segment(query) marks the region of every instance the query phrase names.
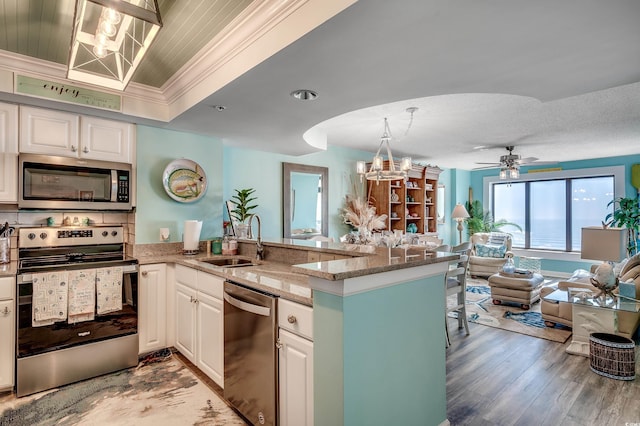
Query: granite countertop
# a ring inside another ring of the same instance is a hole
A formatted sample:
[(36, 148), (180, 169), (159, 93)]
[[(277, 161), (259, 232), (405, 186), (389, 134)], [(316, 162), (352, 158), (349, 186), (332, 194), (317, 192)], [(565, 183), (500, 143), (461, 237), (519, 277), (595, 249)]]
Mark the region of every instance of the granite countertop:
[[(283, 263), (266, 261), (254, 261), (255, 265), (238, 267), (225, 267), (212, 265), (204, 262), (204, 260), (216, 258), (238, 257), (206, 254), (191, 255), (174, 254), (170, 255), (139, 256), (138, 260), (141, 265), (157, 263), (173, 263), (185, 266), (216, 275), (228, 280), (232, 281), (306, 305), (312, 306), (312, 291), (308, 283), (308, 276), (293, 271), (291, 266)], [(249, 256), (238, 256), (245, 258)]]
[[(316, 277), (331, 281), (336, 281), (384, 272), (443, 262), (450, 262), (459, 258), (458, 254), (427, 251), (424, 247), (411, 246), (404, 248), (390, 248), (299, 240), (282, 239), (274, 241), (265, 241), (265, 246), (305, 250), (318, 251), (352, 257), (342, 259), (290, 265), (281, 261), (254, 261), (255, 265), (238, 267), (227, 267), (211, 265), (202, 261), (214, 258), (235, 257), (201, 253), (196, 255), (186, 255), (174, 253), (137, 255), (140, 264), (165, 263), (174, 263), (190, 267), (294, 301), (312, 306), (312, 291), (309, 285), (309, 277)], [(255, 259), (249, 255), (241, 255), (240, 257)]]
[(377, 247), (374, 254), (366, 256), (356, 257), (325, 262), (316, 262), (294, 265), (292, 271), (307, 275), (316, 277), (331, 281), (336, 281), (395, 270), (437, 263), (454, 261), (460, 257), (457, 253), (435, 252), (416, 246), (410, 246), (405, 248), (393, 248)]

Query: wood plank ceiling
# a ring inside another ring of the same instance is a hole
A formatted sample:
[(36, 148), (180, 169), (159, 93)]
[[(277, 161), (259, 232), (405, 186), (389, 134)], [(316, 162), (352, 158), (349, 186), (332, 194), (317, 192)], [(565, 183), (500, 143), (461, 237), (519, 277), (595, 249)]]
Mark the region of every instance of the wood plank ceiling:
[[(249, 5), (254, 0), (158, 0), (163, 24), (162, 28), (132, 80), (138, 83), (153, 87), (160, 88), (211, 40)], [(74, 11), (76, 0), (0, 0), (0, 50), (11, 52), (60, 64), (66, 65), (68, 61)]]

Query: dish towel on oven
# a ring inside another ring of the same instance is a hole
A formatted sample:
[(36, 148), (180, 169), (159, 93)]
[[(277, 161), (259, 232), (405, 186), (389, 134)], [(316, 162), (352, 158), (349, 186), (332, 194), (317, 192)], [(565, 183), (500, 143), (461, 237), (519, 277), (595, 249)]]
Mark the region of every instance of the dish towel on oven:
[(68, 275), (67, 271), (58, 271), (54, 272), (34, 273), (32, 276), (32, 285), (33, 289), (32, 300), (32, 327), (50, 325), (58, 321), (64, 321), (67, 319)]
[(96, 296), (96, 269), (86, 269), (84, 270), (73, 270), (68, 272), (68, 323), (72, 324), (77, 322), (94, 320), (95, 316)]
[(122, 309), (122, 291), (123, 269), (120, 265), (115, 267), (99, 268), (96, 272), (97, 314), (100, 315), (120, 310)]

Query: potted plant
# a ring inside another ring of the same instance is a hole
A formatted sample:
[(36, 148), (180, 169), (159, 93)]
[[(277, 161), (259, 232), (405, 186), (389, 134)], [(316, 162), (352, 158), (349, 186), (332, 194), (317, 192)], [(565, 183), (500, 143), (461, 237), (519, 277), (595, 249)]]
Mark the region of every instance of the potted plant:
[(256, 191), (252, 188), (235, 190), (236, 194), (231, 197), (235, 207), (230, 213), (231, 216), (238, 221), (238, 238), (246, 238), (248, 233), (248, 225), (244, 222), (252, 215), (251, 211), (257, 207), (257, 204), (252, 204), (250, 203), (258, 198), (251, 195)]
[(502, 219), (495, 221), (490, 211), (484, 211), (482, 204), (479, 200), (475, 200), (471, 203), (467, 202), (466, 205), (467, 210), (470, 216), (466, 221), (468, 230), (470, 236), (477, 232), (493, 232), (500, 231), (501, 227), (510, 225), (521, 231), (523, 230), (518, 224), (512, 223)]
[[(614, 211), (605, 217), (605, 226), (626, 227), (628, 230), (628, 236), (627, 253), (629, 258), (638, 252), (638, 235), (640, 228), (640, 211), (639, 200), (636, 198), (621, 198), (613, 199), (607, 206), (614, 205)], [(615, 205), (619, 206), (615, 208)]]

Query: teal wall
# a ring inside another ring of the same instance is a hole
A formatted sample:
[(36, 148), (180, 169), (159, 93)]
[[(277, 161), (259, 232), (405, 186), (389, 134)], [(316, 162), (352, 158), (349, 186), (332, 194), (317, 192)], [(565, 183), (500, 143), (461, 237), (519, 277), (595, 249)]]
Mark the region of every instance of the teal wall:
[[(254, 188), (258, 206), (254, 213), (259, 214), (262, 221), (262, 238), (282, 238), (282, 162), (329, 167), (329, 235), (336, 239), (350, 230), (342, 221), (341, 214), (345, 194), (353, 192), (354, 183), (360, 188), (359, 178), (353, 178), (356, 160), (372, 158), (372, 153), (331, 146), (326, 151), (300, 156), (292, 156), (224, 146), (219, 139), (139, 125), (137, 129), (137, 200), (135, 233), (137, 244), (159, 243), (159, 228), (167, 227), (171, 230), (171, 242), (182, 241), (183, 224), (185, 220), (204, 220), (201, 240), (223, 235), (222, 220), (227, 218), (223, 202), (230, 199), (235, 189)], [(207, 175), (208, 186), (206, 195), (192, 203), (178, 203), (166, 194), (162, 185), (162, 175), (165, 168), (170, 162), (179, 158), (191, 159), (203, 167)]]
[[(637, 191), (631, 184), (631, 165), (640, 163), (640, 154), (637, 155), (610, 157), (597, 159), (563, 162), (548, 167), (559, 168), (566, 170), (584, 169), (600, 167), (617, 166), (621, 165), (625, 167), (625, 197), (636, 197)], [(579, 268), (588, 269), (591, 263), (544, 259), (543, 257), (542, 264), (542, 269), (548, 271), (555, 271), (565, 273), (570, 273)], [(494, 176), (498, 173), (497, 169), (470, 171), (470, 186), (473, 191), (473, 198), (479, 200), (483, 201), (483, 178), (486, 176)], [(522, 167), (521, 172), (541, 167)], [(483, 206), (486, 209), (490, 206)]]
[(438, 425), (446, 420), (446, 373), (444, 320), (445, 316), (443, 274), (342, 298), (317, 291), (314, 292), (314, 398), (315, 423), (325, 425)]
[(301, 156), (292, 156), (224, 146), (224, 170), (223, 177), (224, 183), (223, 196), (224, 200), (230, 199), (235, 189), (254, 188), (258, 206), (254, 211), (262, 220), (262, 238), (279, 238), (283, 237), (282, 178), (282, 162), (328, 167), (329, 172), (329, 236), (337, 240), (340, 236), (349, 231), (348, 227), (342, 223), (341, 210), (344, 206), (344, 195), (353, 192), (353, 180), (359, 185), (359, 178), (353, 177), (357, 160), (372, 158), (371, 153), (333, 146), (329, 146), (328, 150)]
[[(138, 125), (137, 130), (137, 199), (135, 233), (135, 242), (139, 244), (159, 242), (159, 228), (167, 227), (171, 230), (171, 242), (182, 241), (183, 224), (185, 220), (203, 220), (201, 240), (222, 235), (222, 211), (223, 177), (222, 166), (223, 150), (221, 141), (214, 138)], [(203, 167), (207, 176), (207, 192), (201, 199), (191, 203), (181, 203), (173, 200), (166, 193), (162, 184), (162, 177), (165, 168), (172, 160), (183, 158), (195, 161)]]

